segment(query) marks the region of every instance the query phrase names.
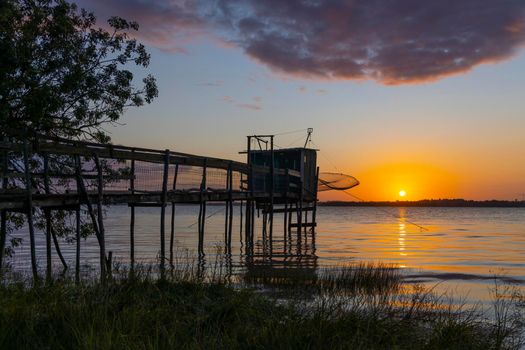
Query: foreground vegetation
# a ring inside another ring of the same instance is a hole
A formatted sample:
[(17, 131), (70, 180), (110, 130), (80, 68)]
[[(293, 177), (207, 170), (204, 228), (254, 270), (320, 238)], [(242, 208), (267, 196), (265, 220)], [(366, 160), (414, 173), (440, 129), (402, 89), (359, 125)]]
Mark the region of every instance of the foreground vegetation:
[(188, 272), (171, 274), (163, 280), (152, 278), (153, 274), (115, 275), (103, 284), (93, 281), (77, 285), (66, 279), (33, 288), (22, 281), (10, 281), (0, 286), (0, 349), (159, 349), (182, 348), (195, 349), (234, 348), (289, 349), (293, 348), (356, 349), (518, 349), (521, 343), (518, 313), (513, 308), (519, 300), (516, 295), (498, 294), (495, 303), (496, 316), (493, 322), (485, 321), (477, 310), (466, 310), (418, 286), (404, 286), (396, 269), (384, 266), (357, 265), (338, 269), (333, 273), (324, 272), (314, 277), (298, 274), (290, 275), (287, 284), (281, 275), (274, 282), (274, 288), (287, 292), (287, 299), (249, 287), (262, 283), (271, 283), (266, 273), (262, 280), (252, 276), (249, 281), (230, 283), (215, 271), (212, 278)]

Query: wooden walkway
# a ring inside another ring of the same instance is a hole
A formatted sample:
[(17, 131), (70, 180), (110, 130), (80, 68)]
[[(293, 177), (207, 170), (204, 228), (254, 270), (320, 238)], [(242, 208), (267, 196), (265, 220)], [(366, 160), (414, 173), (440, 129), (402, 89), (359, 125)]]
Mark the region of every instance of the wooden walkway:
[[(51, 275), (51, 239), (55, 241), (55, 248), (59, 251), (51, 220), (53, 210), (64, 210), (74, 212), (77, 219), (77, 281), (80, 256), (80, 220), (89, 220), (92, 225), (100, 247), (100, 265), (102, 278), (111, 270), (111, 255), (105, 251), (105, 236), (103, 212), (103, 205), (128, 204), (130, 208), (131, 269), (134, 268), (135, 207), (147, 206), (160, 207), (160, 234), (159, 267), (162, 276), (167, 262), (173, 263), (173, 247), (175, 208), (176, 203), (199, 204), (198, 227), (198, 252), (203, 254), (207, 202), (224, 202), (226, 206), (225, 223), (225, 248), (231, 250), (233, 202), (241, 202), (241, 228), (244, 232), (247, 247), (252, 247), (256, 220), (255, 210), (262, 210), (263, 235), (269, 232), (271, 245), (273, 228), (273, 213), (284, 213), (284, 230), (290, 232), (294, 229), (300, 233), (316, 226), (315, 217), (317, 194), (304, 191), (300, 172), (290, 169), (260, 166), (248, 163), (170, 151), (112, 145), (43, 137), (38, 137), (21, 141), (0, 141), (0, 206), (1, 218), (0, 249), (3, 253), (6, 237), (8, 212), (17, 212), (25, 214), (30, 237), (32, 267), (34, 278), (38, 280), (38, 268), (34, 251), (35, 217), (40, 216), (46, 220), (47, 276)], [(166, 254), (166, 229), (165, 225), (166, 209), (171, 204), (170, 257)], [(256, 192), (254, 184), (269, 178), (269, 187), (262, 190), (259, 185)], [(308, 211), (312, 211), (311, 222), (306, 221)], [(88, 214), (81, 219), (81, 209)], [(280, 184), (280, 191), (275, 191), (276, 183)], [(0, 267), (2, 262), (2, 257), (0, 252)], [(244, 223), (242, 209), (244, 205)]]

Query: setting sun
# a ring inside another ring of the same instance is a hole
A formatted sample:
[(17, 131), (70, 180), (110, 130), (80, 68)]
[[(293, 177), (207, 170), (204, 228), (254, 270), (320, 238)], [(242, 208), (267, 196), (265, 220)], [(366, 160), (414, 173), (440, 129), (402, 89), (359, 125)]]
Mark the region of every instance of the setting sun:
[(399, 193), (400, 198), (401, 197), (405, 197), (406, 195), (406, 191), (404, 190), (400, 190)]

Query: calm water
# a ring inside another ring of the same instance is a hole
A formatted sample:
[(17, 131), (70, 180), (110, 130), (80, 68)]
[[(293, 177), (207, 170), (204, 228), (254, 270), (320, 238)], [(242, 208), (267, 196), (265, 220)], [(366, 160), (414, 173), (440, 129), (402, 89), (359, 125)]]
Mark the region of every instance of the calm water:
[[(426, 283), (439, 283), (438, 288), (467, 296), (472, 300), (487, 300), (488, 288), (493, 285), (492, 277), (496, 274), (518, 283), (524, 288), (525, 282), (525, 208), (387, 208), (353, 207), (320, 207), (318, 211), (318, 225), (316, 237), (306, 234), (286, 238), (282, 232), (283, 222), (282, 215), (276, 215), (273, 246), (271, 258), (269, 244), (263, 244), (260, 226), (255, 251), (254, 264), (270, 269), (300, 267), (314, 272), (319, 268), (357, 261), (370, 261), (392, 263), (404, 268), (404, 272), (410, 279)], [(146, 262), (155, 261), (160, 247), (159, 230), (160, 210), (156, 208), (136, 208), (136, 259)], [(106, 222), (107, 249), (113, 251), (114, 258), (125, 263), (129, 256), (129, 209), (126, 205), (108, 208)], [(198, 207), (179, 205), (176, 209), (176, 238), (177, 256), (187, 251), (194, 252), (197, 246), (197, 221)], [(217, 214), (207, 219), (205, 241), (208, 261), (214, 261), (214, 255), (222, 245), (224, 232), (224, 206), (208, 205), (208, 214)], [(232, 259), (235, 271), (244, 271), (250, 268), (245, 266), (244, 247), (239, 230), (239, 206), (235, 207)], [(98, 248), (94, 237), (82, 242), (83, 265), (97, 262)], [(12, 264), (19, 267), (28, 266), (29, 248), (25, 243), (17, 252)], [(74, 243), (63, 242), (62, 246), (67, 260), (73, 265)], [(42, 234), (37, 235), (39, 265), (44, 266), (45, 258)], [(168, 208), (166, 224), (167, 234), (169, 238), (170, 218)], [(426, 230), (413, 226), (409, 221), (422, 225)]]

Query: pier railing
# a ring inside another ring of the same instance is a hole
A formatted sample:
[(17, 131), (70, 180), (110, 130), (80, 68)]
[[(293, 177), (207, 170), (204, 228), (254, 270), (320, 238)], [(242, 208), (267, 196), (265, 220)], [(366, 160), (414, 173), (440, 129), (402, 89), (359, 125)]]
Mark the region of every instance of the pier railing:
[[(80, 243), (81, 220), (89, 221), (100, 247), (100, 265), (102, 278), (111, 270), (111, 252), (106, 253), (103, 205), (116, 204), (128, 204), (131, 211), (130, 234), (131, 270), (134, 265), (134, 238), (135, 206), (156, 206), (160, 208), (160, 245), (159, 257), (160, 275), (164, 273), (166, 262), (173, 263), (173, 251), (175, 203), (191, 203), (199, 205), (198, 229), (199, 254), (204, 254), (203, 246), (206, 217), (206, 202), (219, 201), (226, 203), (225, 228), (225, 249), (231, 249), (233, 201), (246, 202), (244, 231), (247, 249), (253, 248), (255, 213), (257, 209), (263, 209), (263, 235), (266, 229), (267, 221), (270, 226), (270, 245), (273, 220), (268, 221), (267, 214), (273, 215), (275, 203), (281, 203), (285, 207), (274, 211), (284, 213), (285, 227), (289, 231), (295, 226), (300, 232), (308, 223), (302, 223), (302, 214), (312, 209), (303, 207), (304, 202), (300, 173), (291, 169), (283, 169), (254, 165), (231, 160), (170, 151), (37, 136), (15, 140), (4, 139), (0, 144), (0, 202), (1, 220), (0, 243), (0, 267), (6, 238), (7, 212), (17, 212), (25, 214), (30, 238), (32, 271), (36, 281), (38, 277), (38, 268), (35, 253), (35, 220), (45, 221), (47, 261), (46, 276), (51, 276), (51, 239), (60, 256), (52, 215), (53, 211), (60, 210), (68, 212), (76, 217), (76, 278), (79, 279)], [(166, 229), (165, 224), (166, 208), (171, 204), (171, 225), (169, 245), (170, 255), (166, 255)], [(272, 176), (271, 188), (259, 187), (255, 192), (253, 183)], [(292, 211), (298, 213), (297, 224), (292, 223)], [(81, 219), (81, 207), (85, 214)], [(275, 192), (276, 184), (280, 190)]]

